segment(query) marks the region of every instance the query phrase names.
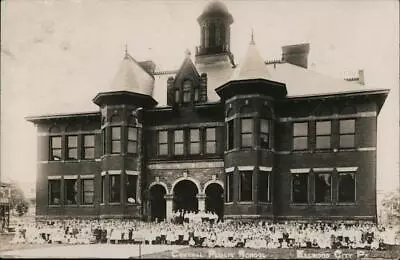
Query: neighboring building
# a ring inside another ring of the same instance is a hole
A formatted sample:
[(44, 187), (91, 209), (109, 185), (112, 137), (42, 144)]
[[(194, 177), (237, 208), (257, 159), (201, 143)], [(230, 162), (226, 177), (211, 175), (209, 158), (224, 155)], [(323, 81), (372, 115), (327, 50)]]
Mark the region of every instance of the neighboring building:
[(325, 76), (307, 69), (308, 44), (284, 46), (282, 61), (264, 62), (257, 49), (253, 35), (244, 58), (237, 67), (230, 49), (230, 26), (234, 19), (222, 3), (213, 0), (198, 19), (201, 30), (201, 45), (197, 47), (194, 64), (188, 53), (179, 71), (157, 72), (153, 61), (138, 62), (126, 52), (109, 92), (98, 93), (92, 101), (100, 107), (99, 112), (31, 117), (27, 119), (36, 124), (38, 133), (38, 160), (36, 198), (36, 217), (90, 216), (95, 217), (128, 217), (148, 219), (171, 219), (173, 210), (213, 210), (227, 218), (258, 218), (278, 220), (357, 220), (376, 221), (376, 181), (377, 117), (389, 91), (385, 89), (372, 89), (365, 85)]

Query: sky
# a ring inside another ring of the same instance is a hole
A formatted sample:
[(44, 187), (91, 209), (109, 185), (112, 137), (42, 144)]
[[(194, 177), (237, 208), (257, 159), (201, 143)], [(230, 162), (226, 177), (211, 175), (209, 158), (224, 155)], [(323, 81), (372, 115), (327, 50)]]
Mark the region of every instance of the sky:
[[(129, 53), (137, 60), (153, 59), (160, 70), (177, 69), (182, 62), (186, 48), (194, 52), (195, 45), (199, 45), (200, 31), (196, 20), (208, 1), (198, 1), (182, 0), (178, 1), (78, 0), (5, 0), (1, 2), (1, 175), (3, 180), (15, 180), (22, 183), (25, 190), (32, 189), (36, 174), (36, 128), (25, 120), (25, 116), (92, 111), (97, 111), (98, 107), (90, 101), (98, 92), (107, 90), (117, 70), (127, 44)], [(288, 1), (224, 1), (235, 20), (231, 28), (231, 49), (239, 63), (247, 48), (252, 28), (259, 51), (265, 60), (281, 59), (281, 46), (300, 43), (310, 43), (309, 68), (320, 73), (340, 78), (356, 76), (359, 69), (364, 69), (366, 84), (374, 87), (392, 89), (381, 111), (378, 121), (378, 191), (389, 191), (399, 186), (399, 1)]]

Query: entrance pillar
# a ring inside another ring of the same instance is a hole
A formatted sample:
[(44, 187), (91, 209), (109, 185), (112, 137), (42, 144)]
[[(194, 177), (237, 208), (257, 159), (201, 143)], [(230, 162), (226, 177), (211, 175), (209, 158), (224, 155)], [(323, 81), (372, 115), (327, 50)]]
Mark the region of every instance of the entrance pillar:
[(168, 222), (172, 220), (173, 214), (173, 194), (166, 194), (164, 197), (166, 201), (166, 221)]
[(201, 211), (205, 211), (205, 201), (206, 195), (202, 193), (203, 194), (197, 194), (197, 196), (196, 196), (198, 199), (198, 210)]

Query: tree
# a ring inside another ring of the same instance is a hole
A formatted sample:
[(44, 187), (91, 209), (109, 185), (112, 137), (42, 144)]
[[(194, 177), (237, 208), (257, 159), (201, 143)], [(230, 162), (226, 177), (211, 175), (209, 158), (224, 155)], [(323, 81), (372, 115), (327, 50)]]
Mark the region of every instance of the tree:
[(398, 190), (390, 193), (385, 196), (385, 197), (382, 201), (382, 205), (384, 209), (387, 219), (388, 224), (396, 225), (400, 225), (400, 190)]
[(24, 193), (20, 187), (17, 182), (12, 182), (10, 185), (11, 193), (10, 208), (16, 210), (19, 216), (21, 216), (28, 212), (29, 203), (24, 194)]

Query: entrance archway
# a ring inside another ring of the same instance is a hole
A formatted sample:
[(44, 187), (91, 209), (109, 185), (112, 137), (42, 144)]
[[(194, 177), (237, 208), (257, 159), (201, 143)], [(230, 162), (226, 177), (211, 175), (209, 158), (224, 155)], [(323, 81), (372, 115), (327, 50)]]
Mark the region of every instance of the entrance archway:
[(198, 201), (197, 197), (198, 191), (196, 184), (189, 180), (183, 180), (178, 182), (175, 186), (173, 190), (174, 196), (174, 204), (173, 208), (174, 212), (181, 209), (185, 211), (193, 211), (197, 212), (198, 210)]
[(206, 211), (211, 211), (216, 213), (221, 220), (223, 216), (224, 202), (224, 193), (223, 189), (221, 185), (217, 183), (211, 183), (206, 187), (205, 192), (206, 195), (205, 204)]
[(166, 201), (164, 197), (166, 193), (166, 192), (165, 188), (161, 185), (160, 184), (156, 184), (150, 188), (150, 203), (151, 217), (151, 221), (155, 221), (156, 220), (161, 221), (165, 219), (166, 217)]

